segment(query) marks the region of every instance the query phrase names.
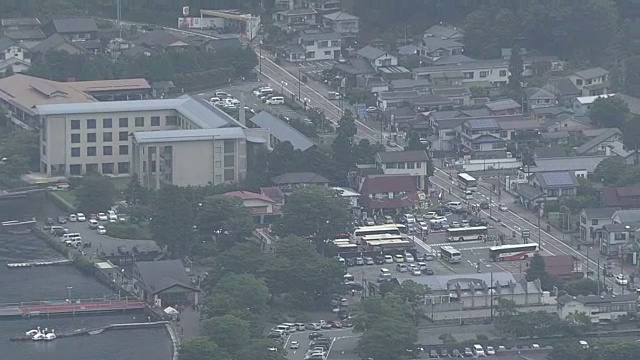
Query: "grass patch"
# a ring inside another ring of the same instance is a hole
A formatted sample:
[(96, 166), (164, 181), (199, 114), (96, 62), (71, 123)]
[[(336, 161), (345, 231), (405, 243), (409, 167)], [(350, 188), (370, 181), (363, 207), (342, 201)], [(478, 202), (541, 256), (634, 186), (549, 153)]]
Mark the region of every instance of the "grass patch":
[(117, 222), (113, 223), (106, 223), (105, 226), (108, 236), (121, 239), (146, 240), (151, 240), (152, 236), (147, 222), (143, 223), (136, 224), (125, 222)]
[(115, 188), (118, 192), (120, 192), (126, 189), (130, 181), (130, 177), (112, 177), (111, 179)]
[(66, 201), (70, 204), (74, 206), (76, 205), (76, 197), (73, 191), (71, 190), (59, 190), (54, 193), (57, 195), (61, 198)]

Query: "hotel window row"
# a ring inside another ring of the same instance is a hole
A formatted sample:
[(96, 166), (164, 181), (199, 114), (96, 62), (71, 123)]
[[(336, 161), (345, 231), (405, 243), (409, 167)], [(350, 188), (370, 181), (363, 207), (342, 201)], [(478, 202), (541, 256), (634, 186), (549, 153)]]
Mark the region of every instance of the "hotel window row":
[[(91, 156), (89, 157), (97, 156), (97, 147), (93, 146), (87, 146), (86, 149), (86, 156)], [(118, 155), (129, 155), (129, 145), (120, 145), (118, 148)], [(71, 147), (71, 157), (81, 157), (81, 147)], [(113, 155), (113, 146), (102, 146), (102, 155)]]
[[(100, 172), (103, 174), (113, 174), (117, 166), (118, 174), (128, 174), (130, 171), (130, 162), (119, 162), (117, 163), (105, 163), (99, 164), (95, 163), (85, 164), (86, 173), (96, 173)], [(82, 175), (82, 164), (74, 164), (69, 166), (69, 171), (70, 175)]]
[[(97, 129), (97, 119), (86, 119), (85, 124), (85, 129)], [(144, 127), (146, 122), (145, 117), (136, 117), (132, 119), (135, 127)], [(102, 128), (105, 129), (113, 128), (113, 118), (102, 118)], [(80, 119), (75, 119), (70, 121), (70, 125), (72, 130), (80, 130), (82, 127), (82, 123)], [(129, 128), (129, 118), (118, 118), (118, 127), (123, 128)], [(155, 127), (160, 126), (160, 116), (150, 116), (150, 126)], [(167, 116), (167, 126), (170, 120)]]
[[(102, 142), (113, 142), (113, 132), (103, 132), (102, 135)], [(81, 134), (76, 133), (74, 134), (70, 134), (70, 142), (73, 144), (77, 144), (81, 143)], [(118, 141), (129, 141), (129, 132), (125, 131), (119, 131), (118, 134)], [(95, 143), (97, 140), (97, 133), (86, 133), (86, 142), (91, 143)]]

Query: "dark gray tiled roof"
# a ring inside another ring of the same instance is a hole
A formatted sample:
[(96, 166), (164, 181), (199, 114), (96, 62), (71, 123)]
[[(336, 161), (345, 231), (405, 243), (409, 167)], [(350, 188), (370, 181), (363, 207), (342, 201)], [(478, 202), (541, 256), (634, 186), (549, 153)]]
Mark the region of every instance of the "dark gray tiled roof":
[(180, 260), (163, 260), (161, 261), (140, 261), (136, 262), (136, 266), (144, 283), (153, 294), (154, 294), (175, 285), (178, 285), (191, 288), (191, 283), (183, 265)]
[(467, 126), (472, 130), (483, 130), (500, 129), (500, 127), (496, 119), (492, 118), (487, 118), (483, 119), (470, 119), (466, 121)]
[(535, 157), (540, 159), (549, 158), (553, 158), (564, 157), (567, 155), (564, 146), (551, 146), (549, 147), (539, 147), (534, 150)]
[(294, 172), (290, 173), (287, 173), (276, 176), (271, 179), (273, 183), (278, 185), (293, 184), (325, 184), (329, 183), (329, 180), (321, 175), (311, 172)]
[(621, 135), (622, 133), (619, 129), (615, 128), (608, 128), (599, 135), (577, 148), (576, 151), (577, 154), (582, 154), (591, 150), (610, 138), (617, 135)]
[(77, 17), (75, 18), (63, 18), (53, 19), (52, 21), (55, 28), (56, 32), (61, 33), (65, 33), (88, 32), (97, 31), (98, 29), (94, 19), (90, 17)]
[(597, 67), (593, 68), (577, 71), (574, 74), (584, 79), (592, 79), (594, 78), (603, 76), (608, 74), (609, 72), (606, 70), (600, 67)]
[(381, 162), (385, 163), (394, 162), (423, 162), (428, 161), (429, 158), (425, 150), (415, 150), (413, 151), (399, 151), (381, 152), (377, 153), (377, 157), (379, 157)]
[(599, 207), (597, 208), (587, 208), (583, 209), (587, 218), (592, 219), (610, 219), (616, 211), (621, 209), (617, 207)]
[(501, 99), (503, 100), (498, 100), (486, 103), (485, 102), (485, 107), (486, 107), (493, 111), (499, 111), (517, 108), (521, 107), (522, 106), (515, 101), (516, 100), (510, 99)]
[(557, 78), (549, 80), (549, 86), (555, 94), (559, 96), (568, 95), (580, 94), (580, 90), (573, 83), (569, 78), (563, 78)]
[(377, 48), (368, 45), (364, 47), (357, 51), (357, 55), (358, 55), (365, 58), (370, 60), (374, 60), (384, 55), (386, 53), (385, 52)]
[(290, 141), (294, 149), (304, 151), (314, 146), (315, 145), (310, 139), (287, 123), (271, 114), (266, 111), (262, 111), (249, 120), (262, 129), (267, 129), (271, 135), (281, 141)]
[(16, 45), (12, 40), (8, 38), (3, 37), (1, 38), (0, 39), (0, 51), (3, 51), (11, 47)]

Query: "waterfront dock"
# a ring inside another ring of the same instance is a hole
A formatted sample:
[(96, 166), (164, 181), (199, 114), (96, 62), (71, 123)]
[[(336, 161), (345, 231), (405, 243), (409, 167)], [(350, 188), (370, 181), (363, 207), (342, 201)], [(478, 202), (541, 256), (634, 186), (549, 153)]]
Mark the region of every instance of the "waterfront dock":
[[(90, 329), (79, 329), (72, 332), (61, 333), (57, 333), (57, 338), (64, 338), (80, 336), (98, 335), (106, 331), (115, 330), (123, 330), (132, 329), (149, 328), (161, 326), (167, 326), (168, 321), (157, 321), (153, 322), (126, 323), (116, 324), (112, 324), (98, 328)], [(32, 336), (20, 336), (16, 337), (10, 338), (10, 341), (32, 341)]]
[(7, 267), (12, 269), (19, 268), (24, 268), (45, 266), (60, 265), (66, 265), (71, 263), (73, 261), (66, 259), (58, 259), (56, 260), (38, 260), (34, 261), (16, 262), (7, 263)]
[(137, 299), (131, 300), (113, 300), (92, 299), (83, 301), (71, 302), (60, 301), (54, 302), (41, 302), (13, 304), (0, 304), (0, 318), (17, 317), (57, 316), (90, 314), (114, 312), (123, 312), (133, 310), (142, 310), (147, 308), (146, 302)]

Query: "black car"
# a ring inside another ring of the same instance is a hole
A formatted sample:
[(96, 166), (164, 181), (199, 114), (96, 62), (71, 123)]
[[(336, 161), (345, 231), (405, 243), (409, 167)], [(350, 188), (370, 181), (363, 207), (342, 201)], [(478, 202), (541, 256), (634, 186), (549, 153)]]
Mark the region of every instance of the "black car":
[(308, 337), (310, 340), (314, 340), (323, 337), (323, 334), (318, 332), (313, 332), (309, 334)]
[(450, 357), (450, 356), (447, 349), (441, 349), (440, 353), (440, 357), (446, 358), (444, 357)]
[(484, 201), (480, 203), (480, 208), (483, 209), (489, 209), (490, 205), (489, 202), (485, 201)]
[(429, 353), (429, 358), (439, 358), (439, 357), (438, 353), (436, 349), (431, 349)]
[(57, 218), (57, 222), (60, 224), (64, 224), (67, 223), (67, 220), (65, 216), (58, 216)]
[(345, 262), (346, 266), (351, 267), (356, 265), (356, 263), (355, 259), (351, 258), (349, 258), (345, 260)]
[(376, 255), (374, 258), (375, 265), (376, 264), (381, 265), (385, 263), (384, 260), (384, 256), (382, 255)]
[(430, 268), (427, 268), (422, 271), (422, 272), (427, 275), (434, 275), (434, 271)]

